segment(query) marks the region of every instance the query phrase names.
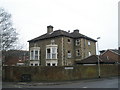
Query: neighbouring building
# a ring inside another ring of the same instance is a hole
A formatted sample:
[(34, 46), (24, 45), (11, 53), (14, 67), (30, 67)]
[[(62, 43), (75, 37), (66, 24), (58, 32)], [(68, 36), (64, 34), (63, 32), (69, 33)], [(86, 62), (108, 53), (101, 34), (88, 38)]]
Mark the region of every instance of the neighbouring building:
[(110, 49), (106, 50), (103, 50), (105, 51), (101, 53), (101, 56), (108, 57), (106, 58), (111, 59), (119, 63), (120, 61), (120, 50), (114, 49)]
[(116, 64), (118, 62), (110, 58), (108, 58), (104, 56), (99, 56), (99, 59), (98, 56), (99, 55), (92, 55), (88, 57), (79, 61), (75, 61), (75, 65), (94, 65), (98, 64), (98, 60), (99, 60), (99, 63), (102, 64)]
[(53, 31), (53, 26), (49, 25), (51, 26), (47, 26), (47, 33), (45, 34), (28, 41), (29, 42), (30, 60), (30, 66), (62, 66), (67, 66), (74, 65), (74, 62), (77, 61), (78, 61), (92, 55), (96, 55), (96, 40), (95, 40), (80, 33), (78, 29), (70, 33), (68, 30), (68, 32), (61, 30), (57, 30)]
[(10, 50), (6, 51), (3, 51), (2, 54), (3, 59), (2, 57), (3, 60), (2, 61), (3, 66), (18, 66), (27, 65), (29, 62), (29, 51), (19, 50)]

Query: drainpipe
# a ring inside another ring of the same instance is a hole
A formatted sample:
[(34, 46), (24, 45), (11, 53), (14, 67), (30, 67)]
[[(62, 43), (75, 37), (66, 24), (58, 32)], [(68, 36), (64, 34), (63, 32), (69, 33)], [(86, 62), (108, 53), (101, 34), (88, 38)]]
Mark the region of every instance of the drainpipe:
[(62, 65), (64, 64), (63, 61), (64, 63), (63, 58), (64, 55), (63, 50), (63, 36), (62, 38), (62, 51), (61, 49), (62, 53)]

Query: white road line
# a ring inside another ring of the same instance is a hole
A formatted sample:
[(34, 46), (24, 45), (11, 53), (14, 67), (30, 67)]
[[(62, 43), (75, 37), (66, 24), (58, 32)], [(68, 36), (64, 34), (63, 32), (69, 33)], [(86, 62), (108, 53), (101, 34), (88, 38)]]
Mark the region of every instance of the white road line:
[(84, 87), (82, 88), (86, 88), (88, 87)]

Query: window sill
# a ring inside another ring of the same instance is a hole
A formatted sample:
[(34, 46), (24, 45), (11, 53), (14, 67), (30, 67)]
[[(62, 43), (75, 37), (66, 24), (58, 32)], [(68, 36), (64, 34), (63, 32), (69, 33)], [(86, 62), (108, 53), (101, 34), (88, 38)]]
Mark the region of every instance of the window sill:
[(34, 59), (30, 60), (31, 61), (40, 61), (38, 60), (32, 60)]
[(59, 60), (57, 59), (45, 59), (48, 60)]
[(72, 57), (69, 58), (68, 56), (67, 59), (72, 59)]

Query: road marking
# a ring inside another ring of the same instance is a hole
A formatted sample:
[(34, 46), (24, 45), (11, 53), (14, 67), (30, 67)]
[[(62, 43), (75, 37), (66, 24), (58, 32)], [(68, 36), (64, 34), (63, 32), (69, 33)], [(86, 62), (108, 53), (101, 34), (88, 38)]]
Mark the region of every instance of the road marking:
[(13, 86), (17, 88), (23, 88), (21, 86), (15, 85)]
[(84, 87), (82, 88), (86, 88), (88, 87)]

